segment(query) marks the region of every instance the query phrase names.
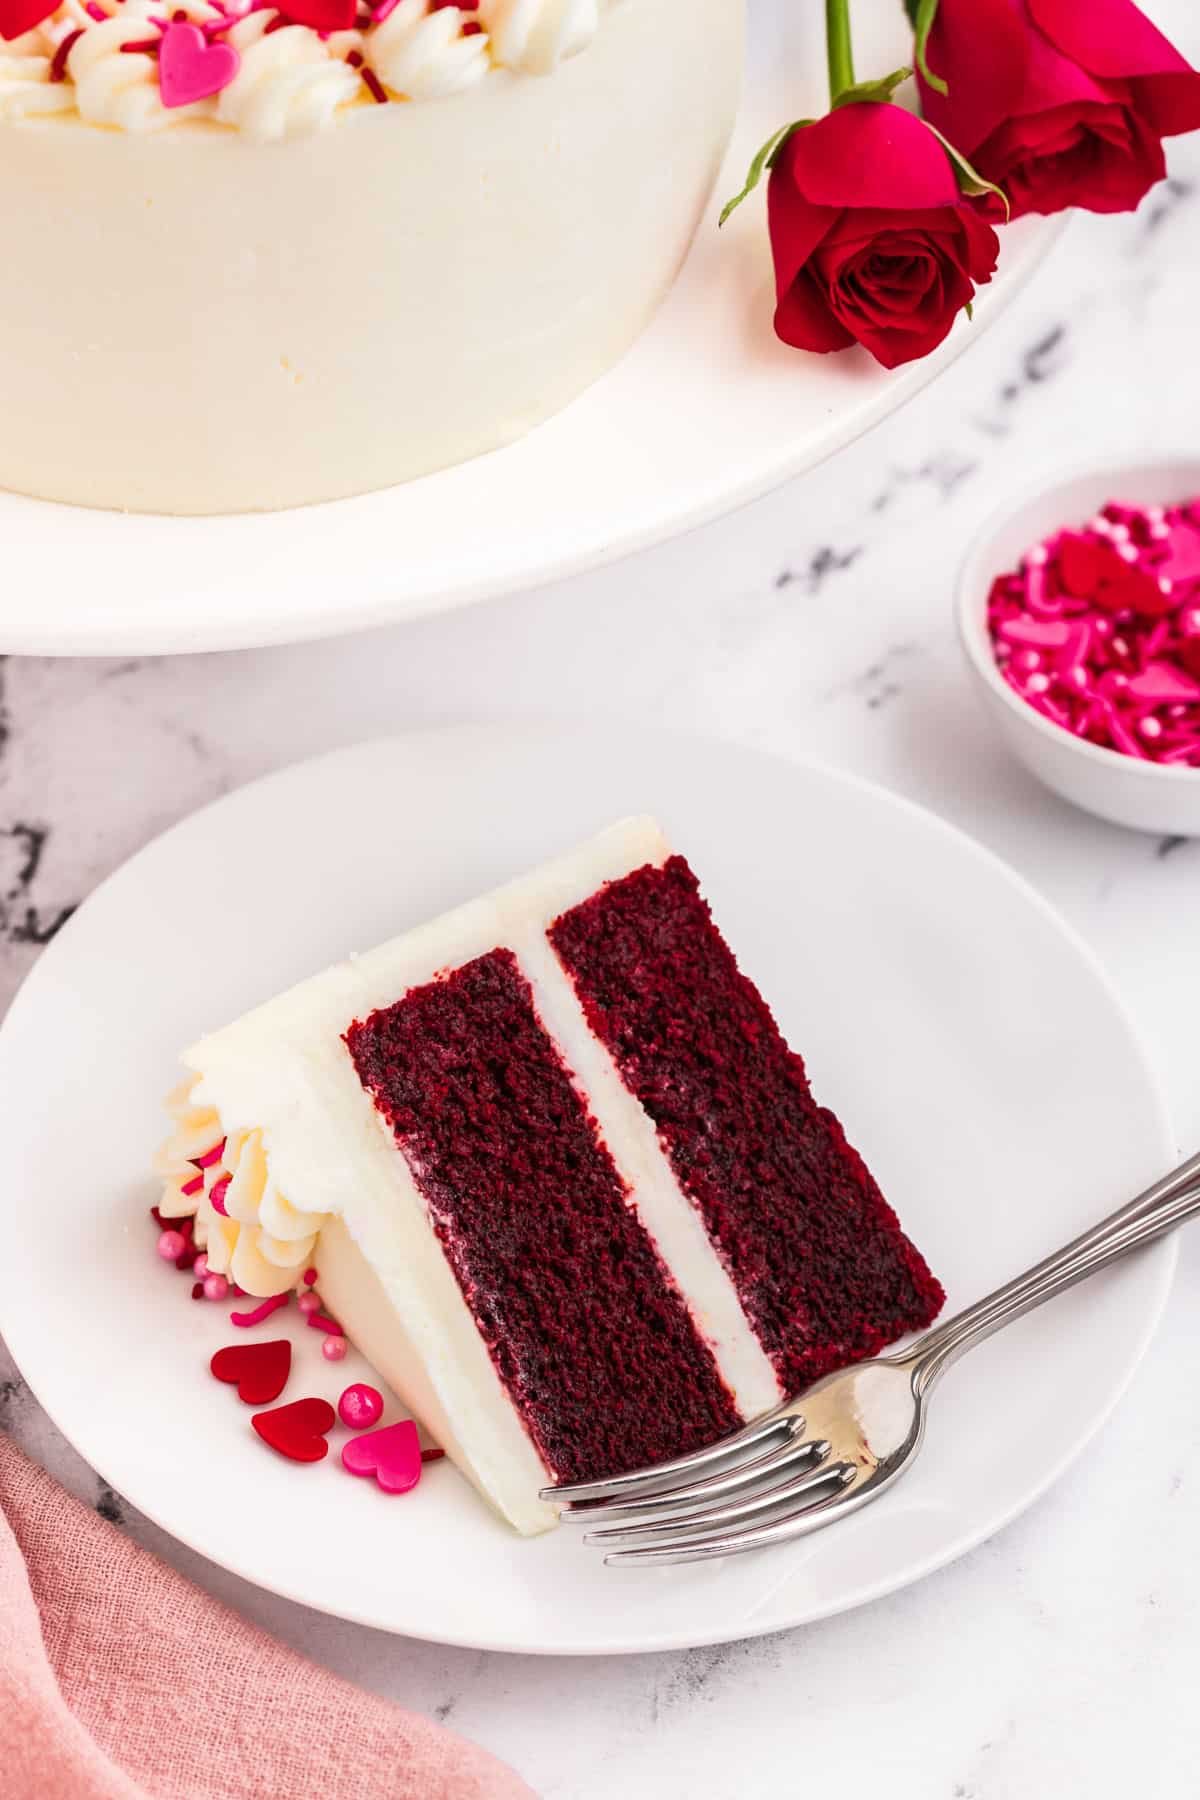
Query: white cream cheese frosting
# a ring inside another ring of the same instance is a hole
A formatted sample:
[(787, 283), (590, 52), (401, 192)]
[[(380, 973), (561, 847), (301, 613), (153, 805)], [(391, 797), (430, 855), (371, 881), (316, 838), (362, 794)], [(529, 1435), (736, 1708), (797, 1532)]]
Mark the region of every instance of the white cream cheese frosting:
[(534, 73), (549, 73), (561, 62), (587, 48), (599, 27), (603, 0), (480, 0), (480, 16), (489, 31), (493, 59), (502, 66)]
[[(411, 989), (501, 946), (512, 951), (532, 990), (535, 1009), (586, 1103), (636, 1213), (744, 1417), (762, 1413), (782, 1398), (778, 1378), (744, 1312), (729, 1274), (668, 1163), (652, 1123), (622, 1082), (607, 1052), (588, 1027), (583, 1010), (545, 935), (553, 920), (609, 881), (668, 856), (669, 847), (653, 820), (628, 820), (520, 880), (364, 955), (352, 957), (199, 1042), (183, 1058), (195, 1078), (172, 1096), (174, 1131), (158, 1167), (167, 1180), (164, 1215), (188, 1205), (179, 1188), (216, 1142), (226, 1145), (220, 1160), (205, 1168), (201, 1214), (211, 1262), (254, 1294), (284, 1291), (312, 1258), (323, 1297), (364, 1352), (491, 1503), (523, 1533), (553, 1525), (557, 1514), (536, 1496), (551, 1478), (499, 1376), (458, 1284), (413, 1171), (356, 1073), (342, 1036), (352, 1022), (395, 1002)], [(236, 1170), (222, 1196), (228, 1217), (212, 1216), (213, 1167)]]
[(198, 1080), (194, 1077), (177, 1086), (166, 1102), (174, 1126), (154, 1162), (165, 1183), (158, 1204), (163, 1218), (196, 1217), (194, 1241), (206, 1253), (210, 1270), (228, 1276), (248, 1293), (264, 1297), (286, 1292), (298, 1284), (310, 1261), (324, 1218), (293, 1208), (273, 1179), (261, 1132), (254, 1130), (227, 1130), (219, 1114), (197, 1095)]
[(463, 35), (462, 16), (455, 7), (432, 8), (427, 0), (402, 0), (363, 40), (367, 60), (388, 89), (414, 100), (440, 99), (469, 88), (483, 80), (492, 67), (487, 34)]
[[(227, 40), (239, 53), (239, 67), (234, 79), (217, 97), (214, 114), (219, 122), (233, 125), (259, 141), (277, 140), (327, 129), (340, 109), (360, 97), (362, 85), (360, 76), (333, 44), (309, 29), (284, 23), (284, 15), (262, 8), (239, 20), (229, 31)], [(271, 29), (278, 20), (283, 28)]]

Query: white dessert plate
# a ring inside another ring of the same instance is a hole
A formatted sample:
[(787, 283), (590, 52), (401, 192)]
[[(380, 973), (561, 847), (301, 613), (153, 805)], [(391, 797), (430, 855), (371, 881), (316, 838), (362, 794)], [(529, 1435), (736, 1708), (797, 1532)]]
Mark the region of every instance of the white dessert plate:
[[(44, 1407), (102, 1477), (177, 1538), (239, 1575), (309, 1606), (403, 1634), (483, 1648), (546, 1653), (639, 1652), (735, 1639), (797, 1625), (886, 1594), (961, 1555), (1040, 1496), (1100, 1426), (1145, 1348), (1169, 1288), (1175, 1249), (1164, 1243), (1010, 1329), (946, 1380), (916, 1469), (874, 1507), (803, 1543), (719, 1564), (648, 1572), (607, 1569), (571, 1528), (523, 1541), (495, 1518), (448, 1463), (431, 1464), (415, 1493), (392, 1499), (342, 1471), (336, 1450), (312, 1467), (283, 1462), (253, 1435), (247, 1408), (206, 1372), (212, 1350), (247, 1335), (229, 1325), (226, 1306), (189, 1301), (189, 1281), (156, 1259), (148, 1159), (164, 1129), (160, 1106), (182, 1044), (333, 959), (412, 925), (634, 810), (653, 809), (700, 873), (720, 922), (808, 1062), (816, 1093), (837, 1110), (958, 1307), (1056, 1246), (1168, 1165), (1174, 1150), (1163, 1103), (1129, 1022), (1090, 954), (1037, 895), (973, 842), (903, 800), (825, 769), (712, 742), (636, 732), (485, 726), (371, 743), (287, 770), (225, 798), (157, 839), (96, 891), (43, 954), (0, 1029), (0, 1084), (6, 1116), (0, 1328)], [(273, 1336), (289, 1317), (299, 1353), (285, 1398), (337, 1394), (362, 1366), (326, 1364), (292, 1307), (251, 1334)]]
[[(811, 467), (894, 411), (975, 340), (1019, 289), (1057, 233), (1056, 221), (1026, 220), (1006, 230), (1000, 273), (981, 294), (973, 324), (961, 319), (945, 345), (929, 359), (888, 375), (861, 353), (819, 358), (786, 350), (773, 338), (770, 260), (761, 193), (717, 234), (719, 202), (740, 187), (752, 153), (778, 124), (825, 108), (820, 7), (787, 0), (752, 0), (749, 76), (739, 130), (692, 254), (662, 313), (622, 363), (566, 411), (510, 448), (378, 495), (279, 514), (208, 519), (142, 517), (56, 506), (0, 492), (0, 653), (117, 654), (219, 650), (316, 638), (415, 616), (566, 575), (693, 527)], [(912, 52), (899, 2), (862, 8), (856, 22), (860, 70), (882, 74)]]

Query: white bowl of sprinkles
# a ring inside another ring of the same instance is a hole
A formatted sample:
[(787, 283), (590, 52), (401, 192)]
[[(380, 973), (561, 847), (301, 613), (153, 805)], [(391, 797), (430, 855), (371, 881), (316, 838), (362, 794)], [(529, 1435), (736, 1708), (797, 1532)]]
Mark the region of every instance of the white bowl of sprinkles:
[(962, 643), (979, 695), (1008, 748), (1035, 777), (1068, 802), (1123, 826), (1164, 835), (1200, 835), (1200, 456), (1181, 455), (1152, 461), (1093, 465), (1049, 484), (1043, 481), (991, 517), (967, 553), (958, 580), (958, 623)]

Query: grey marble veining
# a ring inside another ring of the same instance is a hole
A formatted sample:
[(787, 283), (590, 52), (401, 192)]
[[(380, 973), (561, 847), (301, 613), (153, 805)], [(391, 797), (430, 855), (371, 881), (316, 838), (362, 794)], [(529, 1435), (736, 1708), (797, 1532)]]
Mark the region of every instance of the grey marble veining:
[[(1171, 1099), (1181, 1142), (1200, 1143), (1200, 1085), (1194, 1018), (1200, 999), (1200, 843), (1129, 835), (1067, 811), (1008, 762), (975, 709), (954, 644), (949, 596), (967, 537), (1012, 488), (1066, 460), (1196, 446), (1195, 322), (1200, 294), (1200, 148), (1176, 146), (1171, 179), (1134, 218), (1076, 221), (1028, 292), (971, 352), (895, 420), (824, 468), (718, 524), (617, 566), (490, 605), (347, 641), (231, 656), (91, 662), (7, 661), (0, 677), (0, 1004), (88, 891), (153, 833), (239, 782), (294, 759), (369, 735), (442, 720), (529, 715), (645, 717), (836, 762), (920, 799), (988, 843), (1034, 881), (1095, 945), (1147, 1040)], [(726, 1800), (854, 1786), (906, 1800), (1037, 1800), (1052, 1794), (1170, 1800), (1195, 1788), (1194, 1671), (1200, 1651), (1200, 1562), (1193, 1551), (1200, 1484), (1200, 1412), (1194, 1385), (1200, 1241), (1186, 1245), (1178, 1286), (1148, 1367), (1094, 1447), (1038, 1508), (956, 1566), (885, 1602), (805, 1631), (681, 1655), (568, 1661), (492, 1656), (412, 1643), (324, 1619), (250, 1588), (169, 1541), (107, 1487), (63, 1443), (0, 1352), (0, 1424), (90, 1504), (286, 1640), (357, 1681), (446, 1721), (512, 1760), (548, 1799)]]

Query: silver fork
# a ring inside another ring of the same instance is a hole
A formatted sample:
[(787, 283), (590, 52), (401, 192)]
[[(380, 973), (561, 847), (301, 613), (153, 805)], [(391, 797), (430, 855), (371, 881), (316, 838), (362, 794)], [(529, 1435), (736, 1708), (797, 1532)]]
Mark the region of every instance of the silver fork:
[(1131, 1252), (1171, 1232), (1200, 1209), (1200, 1152), (1088, 1231), (900, 1352), (851, 1366), (820, 1381), (804, 1393), (704, 1450), (607, 1480), (545, 1488), (541, 1498), (562, 1505), (562, 1518), (591, 1526), (583, 1542), (605, 1546), (608, 1564), (684, 1563), (716, 1558), (790, 1541), (832, 1524), (885, 1492), (911, 1464), (923, 1440), (928, 1397), (944, 1372), (964, 1354), (1014, 1320)]

